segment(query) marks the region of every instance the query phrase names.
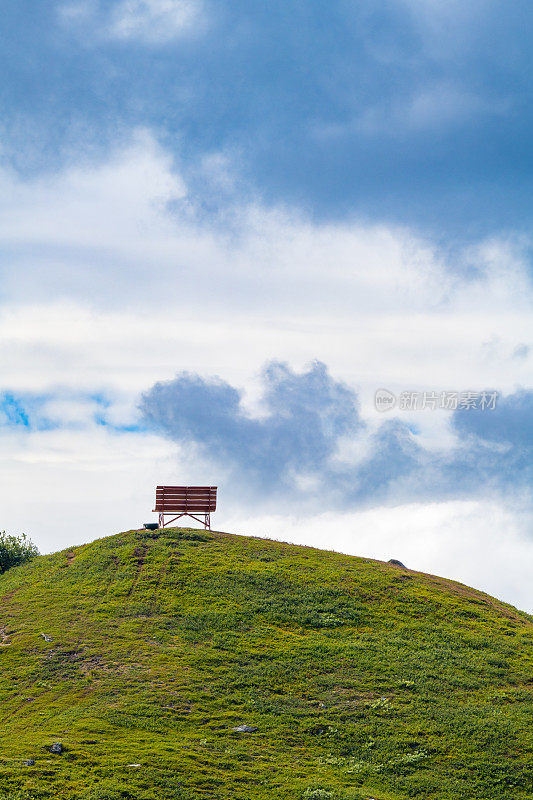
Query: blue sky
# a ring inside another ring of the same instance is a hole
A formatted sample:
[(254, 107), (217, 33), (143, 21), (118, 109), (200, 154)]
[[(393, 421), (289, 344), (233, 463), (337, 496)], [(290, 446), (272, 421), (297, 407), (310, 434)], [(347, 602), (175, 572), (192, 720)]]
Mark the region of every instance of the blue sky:
[[(531, 237), (533, 159), (530, 138), (533, 117), (530, 43), (533, 12), (527, 2), (406, 0), (268, 3), (197, 0), (58, 0), (48, 3), (5, 0), (0, 28), (0, 469), (4, 478), (0, 528), (24, 529), (46, 550), (73, 543), (64, 512), (65, 486), (82, 540), (139, 524), (149, 512), (155, 483), (219, 483), (221, 527), (409, 561), (418, 568), (458, 577), (533, 608), (525, 577), (533, 566), (531, 523), (532, 336)], [(498, 391), (499, 403), (493, 411), (375, 411), (373, 397), (379, 387), (393, 391)], [(28, 480), (40, 487), (29, 505), (20, 502)]]

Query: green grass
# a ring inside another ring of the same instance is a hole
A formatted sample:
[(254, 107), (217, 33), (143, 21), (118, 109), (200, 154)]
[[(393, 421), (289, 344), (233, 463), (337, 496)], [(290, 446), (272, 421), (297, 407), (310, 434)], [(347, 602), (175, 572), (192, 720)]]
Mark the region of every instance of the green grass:
[[(461, 584), (377, 562), (272, 541), (180, 529), (154, 532), (132, 531), (36, 559), (0, 575), (0, 799), (59, 798), (85, 800), (194, 800), (201, 798), (241, 800), (403, 800), (414, 797), (423, 800), (524, 800), (533, 796), (533, 619), (516, 609)], [(236, 733), (231, 729), (243, 723), (259, 727), (257, 733)], [(52, 742), (63, 742), (64, 753), (56, 756), (48, 751)], [(33, 757), (34, 767), (21, 763)]]

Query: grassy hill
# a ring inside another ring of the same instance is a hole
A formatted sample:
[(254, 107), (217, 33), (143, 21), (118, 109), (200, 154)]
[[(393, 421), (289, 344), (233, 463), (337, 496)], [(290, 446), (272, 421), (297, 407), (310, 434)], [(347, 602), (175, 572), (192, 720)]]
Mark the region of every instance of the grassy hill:
[[(0, 799), (75, 798), (82, 800), (226, 798), (248, 800), (361, 800), (533, 798), (533, 619), (500, 601), (457, 583), (378, 562), (271, 541), (175, 528), (157, 532), (131, 531), (38, 559), (0, 575)], [(63, 754), (50, 753), (53, 742), (63, 743)], [(258, 728), (253, 732), (233, 731), (242, 724)]]

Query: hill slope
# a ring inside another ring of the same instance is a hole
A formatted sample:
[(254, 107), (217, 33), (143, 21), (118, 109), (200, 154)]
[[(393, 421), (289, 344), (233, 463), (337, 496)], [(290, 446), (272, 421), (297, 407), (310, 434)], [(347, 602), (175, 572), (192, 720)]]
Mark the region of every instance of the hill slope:
[[(154, 532), (132, 531), (35, 560), (0, 576), (0, 798), (73, 798), (99, 800), (170, 798), (279, 798), (403, 800), (412, 797), (441, 799), (533, 798), (533, 619), (500, 602), (457, 583), (377, 562), (270, 541), (180, 529)], [(53, 742), (62, 742), (65, 751), (57, 756), (48, 751)], [(253, 733), (232, 730), (242, 724), (258, 728)]]

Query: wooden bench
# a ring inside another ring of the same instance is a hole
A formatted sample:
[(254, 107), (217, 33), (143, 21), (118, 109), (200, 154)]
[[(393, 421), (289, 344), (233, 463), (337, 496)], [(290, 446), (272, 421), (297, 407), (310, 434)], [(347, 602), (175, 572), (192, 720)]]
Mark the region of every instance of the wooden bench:
[[(159, 526), (164, 527), (184, 516), (188, 516), (204, 525), (205, 529), (211, 529), (210, 520), (210, 513), (216, 510), (217, 486), (156, 486), (156, 502), (153, 511), (159, 513)], [(172, 519), (165, 521), (165, 515), (175, 515)], [(204, 519), (200, 519), (194, 514), (203, 516)]]

